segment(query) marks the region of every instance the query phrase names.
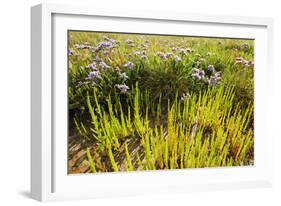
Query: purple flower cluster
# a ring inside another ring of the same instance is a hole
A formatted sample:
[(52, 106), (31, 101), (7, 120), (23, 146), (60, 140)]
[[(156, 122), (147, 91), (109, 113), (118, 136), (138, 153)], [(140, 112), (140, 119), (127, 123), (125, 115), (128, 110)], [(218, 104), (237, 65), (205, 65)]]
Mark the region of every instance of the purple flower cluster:
[(96, 65), (98, 65), (100, 69), (107, 69), (112, 68), (110, 66), (106, 64), (103, 60), (97, 57), (92, 61), (96, 63)]
[(210, 87), (212, 87), (216, 85), (219, 85), (221, 80), (221, 72), (216, 72), (216, 71), (213, 65), (209, 65), (207, 69), (211, 72), (210, 76), (208, 77), (203, 69), (193, 68), (192, 71), (192, 77), (196, 78), (199, 81), (204, 81), (204, 82), (209, 84)]
[(244, 60), (244, 63), (246, 67), (249, 67), (254, 66), (254, 62), (253, 62), (249, 60), (250, 61)]
[(116, 84), (115, 86), (119, 89), (121, 94), (128, 94), (128, 90), (131, 89), (125, 84)]
[(127, 63), (123, 65), (125, 68), (131, 69), (135, 66), (134, 65), (132, 62), (128, 61)]
[(134, 47), (135, 45), (133, 41), (129, 39), (128, 39), (125, 41), (129, 47)]
[(205, 71), (197, 68), (193, 68), (192, 71), (192, 77), (193, 77), (199, 80), (199, 81), (204, 79), (205, 77)]
[(160, 59), (165, 60), (166, 59), (166, 55), (162, 52), (158, 52), (156, 53), (157, 55), (158, 56), (160, 57)]
[(212, 87), (216, 85), (219, 85), (221, 80), (221, 72), (218, 72), (216, 71), (214, 66), (212, 65), (208, 65), (208, 71), (212, 72), (211, 73), (211, 75), (209, 79), (207, 79), (208, 82), (210, 87)]
[(244, 57), (236, 57), (235, 60), (235, 64), (243, 64), (247, 67), (249, 67), (254, 66), (254, 62), (250, 60), (249, 61), (244, 59), (242, 58)]
[(93, 60), (93, 62), (92, 63), (85, 67), (88, 68), (89, 68), (94, 71), (102, 70), (112, 68), (104, 62), (104, 61), (97, 57)]
[(115, 46), (112, 42), (106, 41), (102, 42), (100, 42), (96, 47), (94, 50), (96, 52), (98, 52), (102, 50), (110, 50), (114, 48), (115, 48)]
[(212, 87), (216, 85), (219, 85), (221, 80), (221, 72), (214, 72), (216, 73), (211, 76), (210, 77), (208, 80), (209, 86)]
[(86, 42), (82, 44), (76, 44), (73, 46), (77, 49), (93, 49), (93, 48), (89, 42)]
[(103, 61), (100, 61), (98, 64), (101, 69), (107, 69), (112, 68)]
[(182, 60), (179, 56), (175, 55), (174, 58), (176, 62), (178, 62), (182, 61)]
[(92, 63), (85, 67), (90, 69), (92, 69), (90, 70), (97, 71), (98, 70), (96, 62), (92, 62)]
[(146, 44), (141, 44), (139, 48), (140, 49), (146, 50), (148, 47), (148, 45)]
[(144, 60), (148, 60), (147, 52), (144, 50), (140, 51), (135, 51), (134, 54)]
[(188, 48), (181, 48), (179, 51), (180, 54), (182, 55), (186, 55), (192, 52), (192, 49)]
[(80, 56), (73, 50), (69, 49), (68, 51), (68, 55), (71, 56), (77, 56), (75, 57)]
[(147, 55), (142, 54), (141, 53), (140, 58), (144, 60), (148, 60), (148, 59)]
[(169, 58), (173, 57), (173, 53), (170, 52), (166, 53), (161, 52), (157, 52), (156, 55), (160, 57), (161, 60), (165, 60)]
[(88, 80), (92, 80), (101, 79), (101, 75), (99, 71), (92, 71), (92, 73), (91, 71), (85, 79)]

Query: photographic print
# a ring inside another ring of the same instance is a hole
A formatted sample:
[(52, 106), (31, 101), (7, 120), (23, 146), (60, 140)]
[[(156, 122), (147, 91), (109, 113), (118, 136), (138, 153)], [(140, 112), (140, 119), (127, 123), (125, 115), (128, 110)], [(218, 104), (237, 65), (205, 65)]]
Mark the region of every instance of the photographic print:
[(134, 34), (68, 30), (68, 37), (68, 174), (141, 171), (198, 168), (247, 166), (254, 166), (254, 39), (237, 39), (179, 36), (147, 34)]

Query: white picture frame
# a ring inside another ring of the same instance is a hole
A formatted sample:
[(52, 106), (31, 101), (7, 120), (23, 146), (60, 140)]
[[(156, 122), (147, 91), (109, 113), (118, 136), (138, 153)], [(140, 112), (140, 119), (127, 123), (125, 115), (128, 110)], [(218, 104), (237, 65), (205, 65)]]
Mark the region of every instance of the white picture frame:
[[(270, 131), (270, 122), (268, 118), (267, 110), (271, 104), (270, 88), (272, 88), (270, 77), (273, 73), (273, 20), (268, 18), (209, 15), (181, 13), (167, 13), (131, 10), (117, 10), (106, 8), (96, 8), (90, 7), (50, 4), (41, 4), (31, 8), (31, 48), (32, 52), (31, 67), (31, 97), (31, 197), (37, 200), (44, 201), (78, 199), (132, 195), (164, 193), (234, 189), (254, 187), (270, 187), (273, 183), (273, 135)], [(182, 170), (122, 173), (88, 175), (67, 176), (66, 135), (66, 122), (65, 109), (67, 80), (66, 75), (67, 68), (58, 70), (66, 65), (66, 33), (68, 29), (87, 30), (97, 30), (123, 32), (173, 34), (180, 34), (196, 36), (204, 36), (242, 38), (252, 38), (256, 39), (255, 53), (255, 167), (234, 168), (190, 169)], [(263, 86), (265, 82), (267, 89)]]

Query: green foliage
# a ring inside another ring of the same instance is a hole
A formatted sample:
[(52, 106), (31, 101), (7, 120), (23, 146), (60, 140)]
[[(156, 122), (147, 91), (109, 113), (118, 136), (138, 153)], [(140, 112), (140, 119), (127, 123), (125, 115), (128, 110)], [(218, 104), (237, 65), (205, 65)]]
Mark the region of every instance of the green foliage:
[[(105, 34), (98, 33), (71, 32), (69, 46), (75, 53), (69, 56), (69, 112), (74, 113), (73, 124), (69, 127), (73, 127), (81, 139), (94, 148), (94, 155), (92, 156), (89, 148), (85, 148), (91, 172), (102, 172), (194, 168), (249, 165), (253, 164), (254, 154), (254, 78), (253, 65), (246, 61), (253, 59), (253, 41), (180, 37), (107, 34), (107, 38), (111, 38), (117, 41), (116, 46), (105, 54), (92, 48), (80, 49), (75, 48), (75, 44), (80, 43), (87, 45), (98, 45), (103, 39)], [(102, 70), (96, 62), (98, 69), (94, 70), (88, 66), (97, 58), (110, 67)], [(209, 68), (211, 64), (219, 76), (219, 81), (212, 85), (209, 80), (213, 74)], [(204, 72), (205, 76), (201, 79), (194, 77), (194, 67)], [(99, 76), (89, 80), (89, 74), (94, 71), (98, 71)], [(133, 39), (133, 46), (128, 46), (127, 39)], [(161, 57), (162, 53), (171, 53), (171, 57)], [(128, 62), (133, 62), (132, 68), (123, 65)], [(242, 58), (242, 63), (237, 62), (237, 58)], [(135, 56), (136, 52), (142, 53)]]
[(90, 150), (91, 149), (87, 148), (87, 155), (91, 170), (91, 172), (96, 173), (95, 163), (94, 162), (91, 155)]

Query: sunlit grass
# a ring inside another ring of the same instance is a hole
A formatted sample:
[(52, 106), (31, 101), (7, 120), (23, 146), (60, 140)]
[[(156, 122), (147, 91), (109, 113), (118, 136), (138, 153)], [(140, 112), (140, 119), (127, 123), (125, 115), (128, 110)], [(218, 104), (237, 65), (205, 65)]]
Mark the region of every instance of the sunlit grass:
[[(197, 38), (187, 37), (96, 33), (92, 32), (69, 32), (69, 85), (68, 90), (69, 98), (70, 128), (79, 137), (79, 141), (85, 145), (82, 149), (86, 151), (86, 156), (89, 166), (89, 172), (107, 172), (194, 168), (254, 165), (254, 102), (253, 41), (247, 40)], [(106, 49), (112, 42), (113, 48)], [(99, 49), (102, 42), (105, 49)]]

